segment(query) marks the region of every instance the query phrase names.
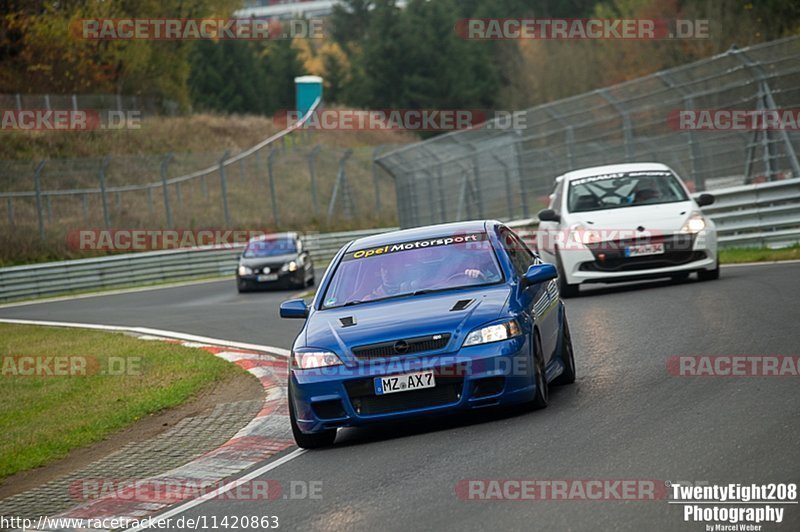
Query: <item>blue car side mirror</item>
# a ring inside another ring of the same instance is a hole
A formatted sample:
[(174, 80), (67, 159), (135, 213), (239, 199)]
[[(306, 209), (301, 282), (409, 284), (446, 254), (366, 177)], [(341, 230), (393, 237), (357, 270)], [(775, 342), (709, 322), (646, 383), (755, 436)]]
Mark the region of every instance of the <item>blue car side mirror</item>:
[(529, 285), (541, 283), (557, 278), (558, 274), (556, 267), (551, 264), (535, 264), (530, 266), (524, 276), (525, 283)]
[(280, 318), (297, 318), (304, 319), (308, 317), (309, 313), (309, 309), (304, 300), (302, 299), (296, 299), (283, 302), (280, 306)]

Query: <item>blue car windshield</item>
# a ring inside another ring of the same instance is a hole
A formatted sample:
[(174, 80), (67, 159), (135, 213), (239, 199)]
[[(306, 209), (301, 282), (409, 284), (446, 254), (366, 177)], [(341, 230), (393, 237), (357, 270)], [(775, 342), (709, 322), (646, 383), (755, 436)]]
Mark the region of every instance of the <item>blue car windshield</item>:
[(471, 233), (445, 236), (394, 244), (390, 244), (349, 252), (343, 256), (323, 298), (323, 308), (332, 308), (424, 292), (497, 283), (504, 279), (492, 246), (485, 233)]
[(297, 249), (294, 239), (288, 238), (283, 238), (273, 239), (267, 238), (262, 240), (255, 240), (248, 243), (243, 255), (246, 258), (255, 258), (282, 255), (296, 253)]

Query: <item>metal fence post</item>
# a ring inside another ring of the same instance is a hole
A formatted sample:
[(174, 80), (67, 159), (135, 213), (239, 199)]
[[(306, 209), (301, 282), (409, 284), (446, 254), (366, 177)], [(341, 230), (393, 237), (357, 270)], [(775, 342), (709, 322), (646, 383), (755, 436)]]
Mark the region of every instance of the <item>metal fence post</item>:
[[(767, 75), (762, 66), (754, 62), (741, 50), (734, 47), (731, 51), (738, 60), (755, 71), (756, 78), (759, 82), (759, 103), (768, 109), (778, 109), (767, 80)], [(800, 176), (800, 165), (797, 154), (789, 136), (785, 128), (780, 128), (778, 134), (781, 136), (785, 146), (786, 154), (795, 177)], [(769, 154), (765, 153), (770, 165)], [(768, 139), (766, 146), (769, 147)], [(770, 166), (768, 171), (773, 170)], [(765, 137), (767, 132), (765, 130)]]
[[(328, 223), (330, 223), (340, 189), (342, 189), (343, 197), (346, 193), (349, 197), (349, 192), (345, 192), (346, 184), (345, 163), (352, 153), (352, 150), (347, 149), (339, 162), (339, 167), (331, 198), (329, 203), (327, 217)], [(346, 206), (343, 210), (347, 210), (351, 207), (347, 204), (349, 199), (345, 199)]]
[(13, 200), (11, 196), (6, 197), (7, 209), (7, 214), (9, 223), (12, 227), (15, 225), (14, 214)]
[(168, 153), (165, 157), (160, 166), (160, 171), (162, 186), (163, 198), (165, 210), (166, 222), (168, 228), (173, 228), (173, 222), (172, 213), (170, 205), (169, 194), (167, 179), (167, 174), (168, 166), (174, 154)]
[(619, 114), (622, 120), (624, 147), (626, 162), (630, 162), (633, 158), (632, 147), (633, 142), (632, 133), (632, 129), (629, 114), (616, 99), (611, 96), (607, 89), (600, 89), (595, 92), (608, 102), (611, 107)]
[(316, 156), (320, 149), (320, 145), (315, 145), (309, 153), (308, 163), (310, 182), (310, 187), (313, 211), (315, 216), (319, 215), (319, 210), (317, 190), (316, 182), (315, 163)]
[(224, 161), (228, 158), (228, 152), (227, 150), (219, 161), (219, 168), (222, 199), (224, 222), (226, 228), (230, 226), (230, 220), (228, 206), (228, 201), (227, 184)]
[(103, 211), (104, 225), (105, 229), (110, 229), (110, 219), (108, 203), (106, 192), (106, 185), (105, 183), (106, 171), (111, 159), (107, 156), (102, 161), (99, 173), (100, 191)]
[(275, 185), (273, 169), (274, 158), (278, 151), (273, 147), (269, 151), (267, 159), (268, 175), (268, 179), (270, 194), (272, 211), (275, 228), (279, 227), (279, 217), (278, 208)]
[[(705, 190), (705, 178), (699, 170), (700, 155), (698, 151), (698, 147), (693, 130), (689, 129), (687, 132), (689, 149), (689, 155), (691, 167), (692, 178), (694, 181), (697, 190)], [(659, 72), (655, 74), (668, 88), (677, 91), (681, 96), (687, 110), (694, 109), (694, 101), (692, 95), (687, 92), (684, 88), (672, 82), (667, 76), (665, 72)]]
[(507, 164), (496, 154), (493, 154), (493, 157), (502, 168), (503, 170), (506, 192), (506, 200), (509, 219), (513, 219), (514, 215), (513, 203), (511, 185), (511, 181)]
[(375, 163), (375, 160), (385, 147), (381, 146), (377, 146), (373, 151), (371, 167), (372, 173), (374, 191), (375, 201), (375, 207), (376, 213), (380, 213), (381, 209), (381, 202), (379, 182), (379, 176), (377, 167)]
[(153, 192), (153, 188), (150, 186), (148, 186), (147, 189), (148, 212), (148, 213), (150, 217), (154, 216), (154, 207)]
[(45, 237), (44, 222), (42, 209), (41, 192), (41, 182), (40, 184), (42, 170), (47, 160), (41, 160), (35, 170), (34, 178), (35, 186), (35, 192), (37, 215), (40, 239), (44, 241)]
[(447, 203), (446, 200), (444, 183), (443, 176), (443, 165), (439, 164), (436, 172), (437, 178), (437, 183), (439, 203), (439, 220), (442, 224), (447, 221), (446, 211), (446, 207)]
[(470, 184), (471, 193), (474, 194), (478, 208), (478, 213), (480, 218), (484, 218), (484, 206), (481, 182), (479, 166), (478, 151), (477, 146), (471, 143), (470, 145), (473, 151), (472, 158), (472, 168), (474, 180), (473, 179), (474, 184)]
[(46, 194), (45, 196), (46, 200), (46, 204), (47, 222), (48, 224), (52, 223), (53, 214), (52, 211), (52, 199), (50, 195)]

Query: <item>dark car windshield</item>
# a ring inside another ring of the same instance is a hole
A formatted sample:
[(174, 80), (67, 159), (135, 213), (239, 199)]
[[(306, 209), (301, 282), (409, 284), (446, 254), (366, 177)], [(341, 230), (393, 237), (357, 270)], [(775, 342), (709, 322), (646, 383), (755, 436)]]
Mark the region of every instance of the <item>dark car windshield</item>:
[(338, 266), (323, 299), (323, 308), (331, 308), (423, 292), (497, 283), (503, 279), (493, 248), (485, 233), (473, 233), (438, 237), (359, 250), (345, 254)]
[(244, 258), (253, 258), (275, 256), (296, 253), (297, 249), (295, 240), (291, 238), (267, 238), (262, 240), (257, 240), (249, 242), (243, 254)]
[(688, 199), (684, 189), (671, 171), (642, 171), (640, 172), (624, 172), (600, 175), (571, 180), (569, 184), (568, 212), (584, 212), (634, 206), (686, 201)]

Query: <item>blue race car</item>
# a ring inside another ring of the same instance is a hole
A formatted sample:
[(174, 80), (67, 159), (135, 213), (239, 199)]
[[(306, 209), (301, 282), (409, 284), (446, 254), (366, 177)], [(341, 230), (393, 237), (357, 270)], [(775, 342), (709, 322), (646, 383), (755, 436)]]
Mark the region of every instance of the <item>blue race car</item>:
[(280, 317), (307, 319), (292, 348), (289, 377), (289, 409), (294, 438), (300, 447), (311, 448), (333, 445), (337, 428), (502, 405), (529, 402), (534, 409), (548, 405), (548, 384), (567, 384), (575, 381), (575, 363), (565, 309), (558, 292), (556, 267), (544, 263), (508, 228), (498, 221), (472, 221), (409, 229), (358, 239), (344, 246), (333, 259), (309, 308), (302, 299), (286, 301), (280, 307)]

